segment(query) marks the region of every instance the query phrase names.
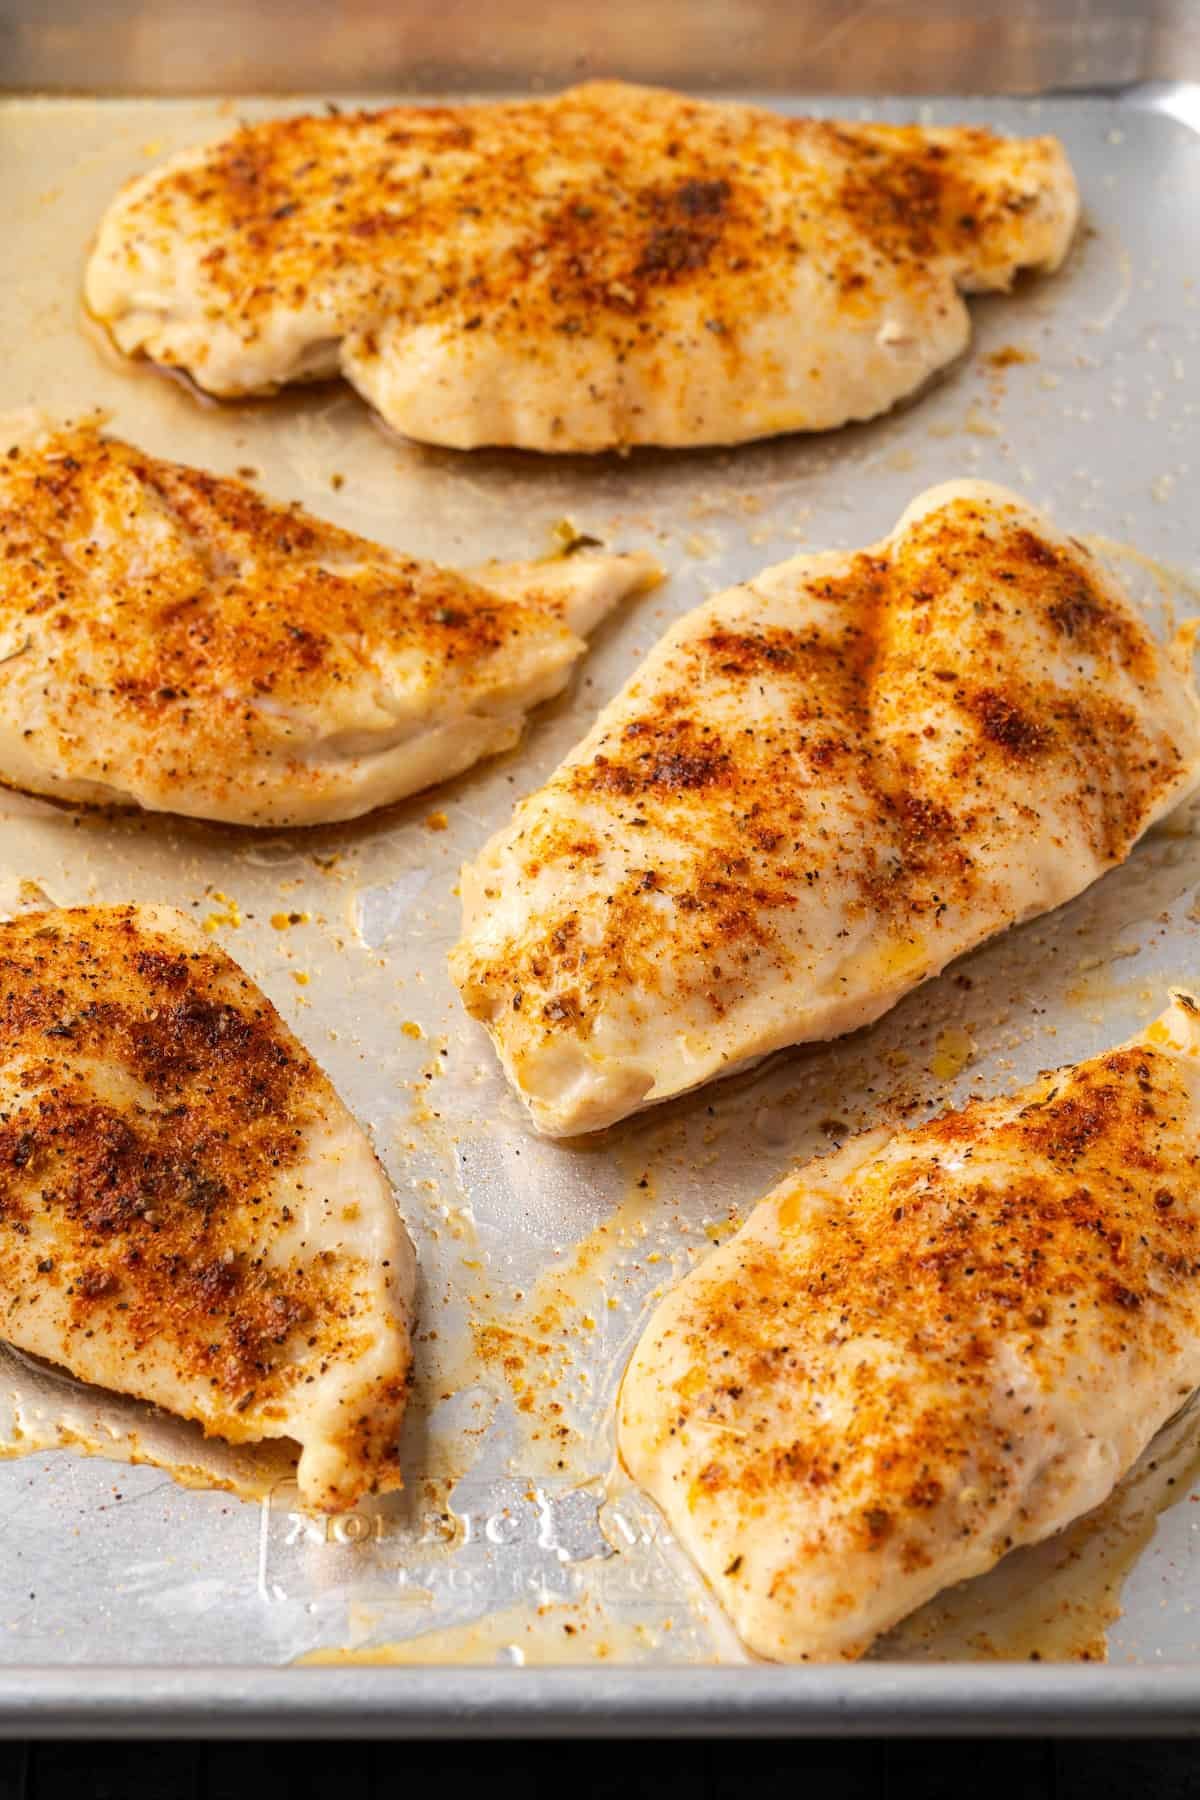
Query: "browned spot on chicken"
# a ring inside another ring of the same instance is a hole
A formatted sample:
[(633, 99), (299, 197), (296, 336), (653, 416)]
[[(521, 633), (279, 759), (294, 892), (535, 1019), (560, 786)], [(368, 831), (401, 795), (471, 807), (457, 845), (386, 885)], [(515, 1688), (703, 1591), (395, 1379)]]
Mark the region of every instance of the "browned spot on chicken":
[(987, 738), (1017, 760), (1033, 760), (1049, 746), (1051, 735), (1049, 729), (1031, 716), (1012, 695), (986, 687), (973, 695), (970, 703)]

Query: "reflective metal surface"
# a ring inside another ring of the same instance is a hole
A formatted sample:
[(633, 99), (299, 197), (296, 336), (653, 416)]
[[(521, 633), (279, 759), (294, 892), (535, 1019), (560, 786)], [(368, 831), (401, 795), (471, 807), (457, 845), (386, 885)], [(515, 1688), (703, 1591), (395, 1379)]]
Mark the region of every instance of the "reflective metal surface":
[(509, 91), (609, 74), (697, 89), (786, 93), (1031, 93), (1200, 77), (1200, 16), (1189, 0), (858, 0), (634, 0), (508, 0), (493, 8), (471, 0), (343, 0), (191, 0), (153, 7), (131, 0), (59, 0), (51, 8), (0, 0), (0, 86), (11, 91), (168, 94)]
[(1195, 1673), (1180, 1668), (1090, 1669), (1086, 1681), (1066, 1667), (939, 1667), (861, 1665), (851, 1672), (822, 1666), (800, 1670), (560, 1669), (455, 1669), (259, 1671), (103, 1669), (80, 1674), (39, 1667), (17, 1677), (0, 1671), (0, 1730), (21, 1722), (37, 1738), (117, 1736), (336, 1738), (426, 1737), (744, 1737), (916, 1735), (1035, 1735), (1188, 1736), (1198, 1732)]
[[(719, 452), (588, 460), (428, 451), (392, 441), (345, 390), (320, 388), (261, 404), (218, 408), (113, 357), (78, 317), (78, 280), (87, 235), (118, 182), (172, 149), (225, 127), (234, 109), (211, 102), (10, 101), (0, 109), (6, 232), (0, 408), (110, 409), (112, 426), (155, 452), (254, 477), (348, 527), (450, 563), (538, 553), (563, 517), (616, 546), (653, 548), (672, 578), (602, 632), (571, 694), (538, 715), (519, 749), (436, 792), (351, 827), (263, 836), (154, 819), (67, 814), (12, 796), (0, 797), (0, 905), (154, 898), (190, 908), (263, 985), (369, 1127), (393, 1177), (422, 1259), (421, 1381), (406, 1440), (408, 1493), (340, 1520), (304, 1519), (284, 1482), (260, 1503), (179, 1486), (159, 1469), (48, 1451), (0, 1463), (0, 1724), (29, 1729), (210, 1725), (231, 1729), (634, 1729), (1050, 1728), (1055, 1721), (1181, 1729), (1200, 1694), (1200, 1635), (1188, 1591), (1199, 1569), (1187, 1433), (1083, 1536), (1033, 1552), (891, 1639), (869, 1666), (821, 1670), (660, 1667), (740, 1656), (655, 1514), (612, 1475), (611, 1411), (623, 1362), (653, 1302), (789, 1165), (848, 1130), (1017, 1082), (1116, 1040), (1160, 1009), (1167, 982), (1200, 980), (1200, 843), (1188, 818), (1173, 821), (1071, 908), (995, 942), (850, 1041), (793, 1055), (579, 1145), (534, 1141), (450, 985), (443, 960), (457, 930), (456, 870), (580, 734), (672, 615), (800, 547), (861, 545), (882, 534), (921, 487), (961, 473), (1002, 479), (1108, 549), (1126, 583), (1160, 621), (1200, 609), (1193, 482), (1200, 465), (1200, 157), (1188, 89), (1151, 89), (1120, 100), (845, 102), (824, 109), (1060, 132), (1079, 170), (1090, 221), (1062, 275), (976, 305), (973, 354), (911, 408), (864, 428)], [(134, 1407), (112, 1408), (11, 1357), (0, 1371), (0, 1437), (25, 1447), (53, 1440), (58, 1425), (115, 1453), (205, 1465), (212, 1453)], [(1058, 1656), (1096, 1645), (1118, 1604), (1106, 1669), (1023, 1665), (1039, 1632)], [(406, 1668), (278, 1669), (303, 1654), (382, 1647)]]

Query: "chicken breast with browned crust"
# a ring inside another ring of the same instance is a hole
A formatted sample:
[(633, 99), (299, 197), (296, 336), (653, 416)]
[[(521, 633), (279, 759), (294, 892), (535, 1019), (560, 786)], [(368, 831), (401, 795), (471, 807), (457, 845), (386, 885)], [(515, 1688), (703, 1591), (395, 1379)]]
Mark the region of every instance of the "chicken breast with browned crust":
[(256, 986), (182, 914), (163, 907), (90, 907), (24, 915), (0, 925), (0, 1336), (90, 1382), (152, 1402), (237, 1445), (284, 1437), (300, 1444), (297, 1481), (304, 1506), (335, 1510), (400, 1485), (398, 1444), (408, 1389), (415, 1268), (413, 1250), (386, 1177), (367, 1140), (325, 1077)]
[(619, 601), (659, 579), (652, 558), (594, 552), (481, 570), (477, 579), (401, 555), (291, 507), (266, 502), (244, 483), (155, 458), (88, 425), (56, 429), (28, 423), (0, 464), (0, 782), (67, 802), (125, 804), (248, 825), (305, 825), (352, 818), (446, 779), (518, 741), (528, 711), (563, 689), (592, 629)]
[(782, 117), (759, 107), (694, 100), (668, 91), (597, 81), (546, 99), (285, 118), (241, 127), (130, 182), (105, 214), (86, 272), (86, 302), (122, 350), (186, 372), (201, 388), (221, 396), (267, 393), (289, 382), (344, 374), (398, 431), (443, 446), (511, 445), (546, 451), (597, 451), (616, 446), (727, 443), (870, 418), (909, 394), (966, 348), (970, 327), (962, 293), (1008, 288), (1020, 269), (1055, 270), (1066, 256), (1078, 215), (1077, 185), (1057, 139), (1006, 139), (982, 128), (897, 126)]
[(1165, 1016), (1123, 1047), (1044, 1077), (1012, 1098), (972, 1104), (912, 1130), (870, 1132), (786, 1178), (755, 1210), (737, 1236), (702, 1263), (655, 1311), (625, 1376), (619, 1408), (619, 1451), (633, 1477), (655, 1498), (752, 1651), (779, 1661), (850, 1659), (943, 1587), (989, 1570), (1012, 1547), (1038, 1542), (1099, 1505), (1200, 1382), (1200, 1006), (1180, 993)]
[(831, 1037), (870, 1023), (918, 983), (1002, 928), (1063, 903), (1124, 858), (1142, 833), (1195, 787), (1200, 771), (1200, 712), (1189, 672), (1164, 652), (1096, 558), (1014, 495), (988, 484), (961, 481), (928, 491), (911, 505), (887, 540), (863, 552), (802, 555), (710, 601), (678, 620), (540, 792), (529, 797), (463, 873), (463, 932), (451, 965), (469, 1012), (488, 1027), (509, 1076), (540, 1130), (554, 1135), (592, 1130), (797, 1042)]

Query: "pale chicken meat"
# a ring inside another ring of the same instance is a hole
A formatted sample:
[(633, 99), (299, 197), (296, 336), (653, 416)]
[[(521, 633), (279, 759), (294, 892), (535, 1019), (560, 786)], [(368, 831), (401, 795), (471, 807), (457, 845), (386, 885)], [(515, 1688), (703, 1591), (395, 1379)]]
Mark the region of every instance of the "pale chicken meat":
[(25, 420), (6, 458), (0, 450), (0, 782), (68, 803), (118, 803), (255, 826), (306, 825), (355, 817), (452, 776), (518, 740), (528, 711), (563, 689), (592, 629), (618, 601), (658, 579), (652, 559), (588, 551), (463, 575), (386, 549), (292, 507), (266, 502), (244, 483), (152, 457), (88, 424), (60, 429)]
[(828, 428), (885, 411), (964, 351), (971, 326), (962, 293), (1007, 289), (1021, 269), (1052, 271), (1064, 261), (1077, 221), (1079, 196), (1065, 152), (1055, 138), (1008, 139), (975, 127), (918, 127), (784, 117), (758, 107), (700, 101), (662, 90), (598, 81), (548, 99), (283, 118), (243, 126), (132, 181), (106, 212), (86, 272), (86, 302), (121, 350), (185, 372), (201, 388), (221, 396), (267, 393), (289, 382), (344, 375), (397, 431), (443, 446), (511, 445), (546, 451), (597, 451), (616, 446), (731, 443), (777, 433)]
[(336, 1510), (400, 1485), (399, 1433), (409, 1386), (415, 1258), (389, 1184), (365, 1136), (320, 1070), (254, 984), (184, 916), (166, 907), (73, 908), (23, 915), (0, 926), (0, 1336), (90, 1382), (149, 1401), (236, 1445), (285, 1438), (300, 1445), (297, 1481), (305, 1507)]
[(469, 1012), (485, 1024), (537, 1128), (553, 1136), (592, 1130), (798, 1042), (829, 1038), (871, 1022), (914, 986), (1001, 928), (1063, 903), (1127, 855), (1138, 837), (1195, 786), (1200, 774), (1200, 712), (1183, 651), (1164, 652), (1095, 557), (1012, 494), (990, 485), (962, 481), (931, 490), (912, 503), (888, 539), (866, 551), (798, 556), (679, 619), (560, 767), (463, 871), (463, 931), (451, 965)]
[(943, 1587), (987, 1571), (1012, 1547), (1038, 1542), (1099, 1505), (1200, 1382), (1200, 1006), (1180, 992), (1164, 1016), (1124, 1046), (1040, 1079), (1011, 1099), (973, 1103), (912, 1130), (869, 1132), (788, 1177), (757, 1207), (739, 1233), (692, 1272), (657, 1308), (626, 1372), (619, 1407), (619, 1451), (632, 1476), (654, 1497), (752, 1651), (778, 1661), (850, 1659)]

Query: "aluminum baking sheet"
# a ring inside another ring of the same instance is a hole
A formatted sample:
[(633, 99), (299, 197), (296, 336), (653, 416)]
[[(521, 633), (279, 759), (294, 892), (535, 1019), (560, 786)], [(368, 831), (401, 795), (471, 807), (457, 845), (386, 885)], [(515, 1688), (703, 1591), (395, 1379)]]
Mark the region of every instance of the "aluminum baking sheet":
[[(407, 1493), (328, 1521), (304, 1517), (281, 1468), (258, 1500), (180, 1485), (159, 1467), (38, 1449), (60, 1427), (113, 1453), (206, 1465), (234, 1487), (261, 1476), (132, 1404), (111, 1406), (9, 1354), (0, 1365), (0, 1439), (29, 1452), (0, 1463), (0, 1723), (191, 1719), (349, 1725), (357, 1702), (412, 1729), (469, 1709), (477, 1723), (579, 1719), (715, 1726), (861, 1721), (944, 1728), (978, 1719), (1186, 1720), (1200, 1691), (1200, 1627), (1189, 1595), (1200, 1568), (1194, 1424), (1181, 1420), (1099, 1517), (927, 1609), (855, 1670), (738, 1669), (739, 1649), (653, 1511), (614, 1474), (611, 1413), (621, 1368), (654, 1302), (797, 1160), (872, 1122), (912, 1117), (973, 1090), (995, 1092), (1117, 1040), (1160, 1009), (1168, 982), (1200, 980), (1200, 839), (1192, 816), (1176, 816), (1086, 896), (956, 964), (867, 1032), (804, 1051), (575, 1145), (533, 1139), (480, 1031), (463, 1017), (444, 964), (457, 929), (456, 871), (573, 743), (671, 618), (709, 594), (803, 548), (858, 546), (882, 535), (923, 486), (962, 474), (1004, 480), (1099, 546), (1162, 627), (1200, 608), (1196, 480), (1200, 470), (1200, 152), (1187, 90), (1146, 90), (1126, 98), (838, 104), (843, 115), (986, 123), (1062, 135), (1081, 178), (1088, 221), (1062, 274), (974, 304), (973, 352), (913, 405), (869, 426), (718, 452), (583, 459), (429, 450), (396, 442), (344, 388), (318, 387), (265, 403), (216, 406), (114, 356), (79, 314), (79, 278), (89, 233), (118, 184), (175, 148), (305, 102), (11, 101), (0, 107), (6, 274), (0, 288), (0, 409), (107, 410), (113, 428), (155, 452), (253, 478), (349, 528), (450, 564), (541, 553), (564, 517), (616, 547), (654, 550), (671, 579), (602, 630), (570, 694), (537, 714), (519, 748), (438, 790), (352, 826), (260, 835), (154, 818), (72, 815), (15, 796), (0, 797), (0, 905), (167, 900), (192, 912), (262, 985), (371, 1131), (417, 1243), (422, 1269), (418, 1391), (406, 1429)], [(387, 1665), (455, 1664), (433, 1683), (415, 1667), (277, 1671), (317, 1652), (378, 1653)], [(1149, 1707), (1146, 1665), (1178, 1664)], [(151, 1676), (83, 1674), (116, 1663), (156, 1668)], [(1045, 1686), (1014, 1664), (1039, 1653)], [(948, 1658), (1009, 1668), (931, 1669)]]

